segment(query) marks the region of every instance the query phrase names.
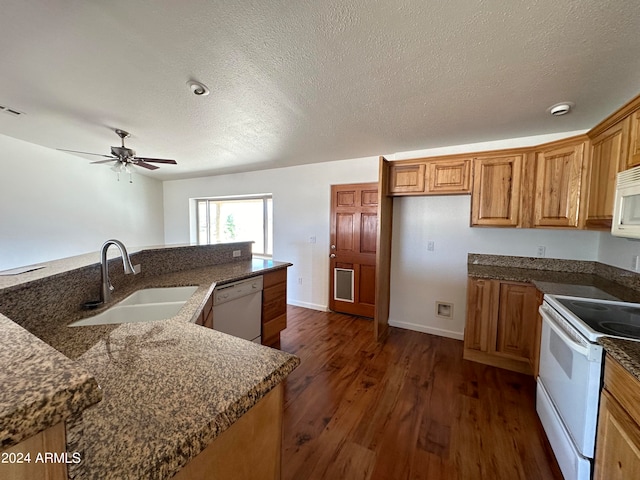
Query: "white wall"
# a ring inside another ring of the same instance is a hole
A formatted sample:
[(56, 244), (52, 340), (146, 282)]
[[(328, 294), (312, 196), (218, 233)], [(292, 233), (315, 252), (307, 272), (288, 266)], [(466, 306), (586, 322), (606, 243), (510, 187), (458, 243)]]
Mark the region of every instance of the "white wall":
[[(456, 338), (462, 339), (465, 321), (467, 269), (467, 253), (495, 254), (536, 257), (537, 246), (546, 246), (546, 257), (582, 260), (596, 260), (600, 232), (535, 229), (470, 228), (469, 224), (470, 212), (470, 195), (458, 196), (404, 197), (394, 198), (394, 216), (392, 246), (390, 325)], [(445, 319), (435, 316), (436, 301), (453, 304), (453, 318)], [(434, 251), (428, 251), (427, 246), (429, 241), (434, 241)]]
[[(597, 258), (600, 232), (585, 232), (476, 228), (469, 228), (470, 195), (462, 196), (396, 198), (394, 209), (391, 306), (390, 321), (395, 325), (460, 338), (464, 329), (467, 259), (468, 252), (514, 255), (535, 256), (538, 245), (546, 246), (546, 257), (593, 260)], [(274, 202), (274, 259), (293, 262), (294, 266), (289, 271), (289, 303), (320, 309), (326, 308), (328, 301), (328, 276), (330, 184), (377, 181), (378, 157), (356, 159), (231, 175), (165, 182), (165, 239), (168, 244), (189, 242), (189, 199), (196, 197), (272, 193)], [(387, 157), (396, 159), (536, 145), (583, 132), (566, 133), (410, 152), (403, 152)], [(450, 321), (435, 317), (435, 300), (454, 303), (454, 318)], [(435, 252), (426, 252), (428, 240), (434, 240)], [(317, 244), (309, 243), (309, 236), (317, 237)]]
[(99, 250), (102, 243), (109, 238), (118, 238), (130, 247), (163, 244), (162, 182), (134, 174), (132, 185), (126, 177), (116, 182), (116, 174), (106, 165), (90, 165), (89, 160), (15, 139), (0, 134), (0, 151), (3, 158), (0, 177), (0, 270), (66, 257)]
[(633, 264), (633, 257), (640, 255), (640, 240), (617, 237), (612, 236), (609, 232), (602, 232), (600, 240), (598, 254), (598, 261), (606, 264), (615, 266), (624, 269), (634, 271)]
[[(378, 156), (358, 159), (330, 162), (246, 173), (185, 180), (168, 181), (164, 183), (165, 238), (167, 244), (189, 242), (189, 199), (199, 197), (269, 193), (273, 195), (274, 260), (293, 262), (288, 275), (288, 298), (290, 303), (311, 308), (325, 309), (328, 303), (330, 203), (330, 184), (376, 182), (378, 177)], [(311, 236), (316, 236), (316, 244), (308, 242)], [(302, 278), (302, 285), (298, 284), (298, 278)]]

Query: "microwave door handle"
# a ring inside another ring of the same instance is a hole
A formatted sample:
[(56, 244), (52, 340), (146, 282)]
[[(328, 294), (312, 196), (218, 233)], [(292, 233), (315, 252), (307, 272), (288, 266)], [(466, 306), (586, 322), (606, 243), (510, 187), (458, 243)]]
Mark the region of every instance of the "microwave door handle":
[(552, 329), (563, 341), (566, 344), (573, 350), (585, 357), (586, 357), (591, 361), (590, 349), (578, 343), (567, 334), (544, 310), (545, 309), (540, 308), (540, 312), (543, 318), (549, 325)]

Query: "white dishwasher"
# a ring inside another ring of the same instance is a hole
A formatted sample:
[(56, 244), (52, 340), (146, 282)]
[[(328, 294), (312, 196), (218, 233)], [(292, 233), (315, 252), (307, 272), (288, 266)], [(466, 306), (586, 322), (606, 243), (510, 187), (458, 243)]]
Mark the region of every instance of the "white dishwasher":
[(215, 288), (214, 295), (213, 318), (213, 329), (225, 333), (261, 344), (261, 323), (263, 276), (257, 276), (249, 279), (222, 285)]

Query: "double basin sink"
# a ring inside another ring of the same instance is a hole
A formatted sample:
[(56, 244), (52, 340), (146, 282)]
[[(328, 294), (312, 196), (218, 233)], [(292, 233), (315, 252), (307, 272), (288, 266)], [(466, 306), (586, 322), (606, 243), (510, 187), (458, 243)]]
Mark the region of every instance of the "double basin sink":
[(138, 290), (108, 309), (94, 316), (82, 319), (69, 324), (70, 327), (112, 324), (146, 322), (167, 319), (175, 316), (186, 302), (197, 290), (198, 286), (185, 286), (181, 287), (172, 287), (150, 288)]

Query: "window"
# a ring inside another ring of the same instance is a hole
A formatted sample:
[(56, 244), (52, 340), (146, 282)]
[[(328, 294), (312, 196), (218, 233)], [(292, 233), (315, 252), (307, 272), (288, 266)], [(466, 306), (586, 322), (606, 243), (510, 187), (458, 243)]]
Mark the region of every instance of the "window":
[(273, 234), (272, 221), (272, 195), (257, 195), (255, 196), (196, 199), (197, 235), (197, 244), (207, 244), (242, 241), (253, 241), (253, 254), (272, 256), (272, 238)]

